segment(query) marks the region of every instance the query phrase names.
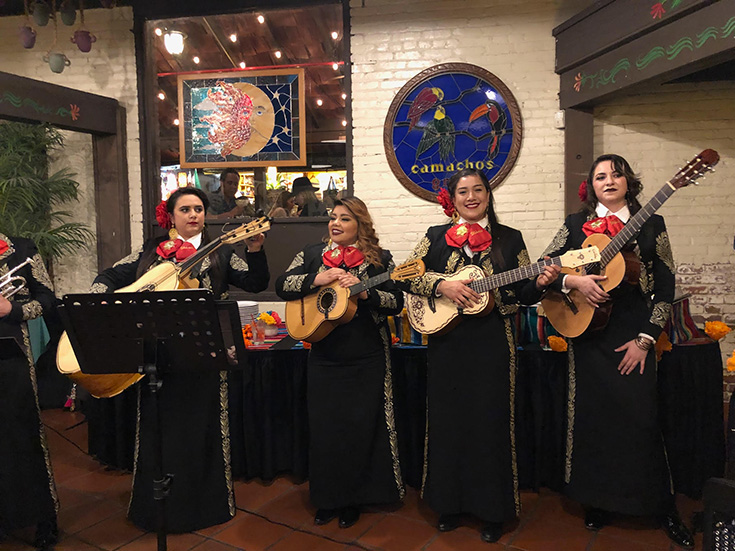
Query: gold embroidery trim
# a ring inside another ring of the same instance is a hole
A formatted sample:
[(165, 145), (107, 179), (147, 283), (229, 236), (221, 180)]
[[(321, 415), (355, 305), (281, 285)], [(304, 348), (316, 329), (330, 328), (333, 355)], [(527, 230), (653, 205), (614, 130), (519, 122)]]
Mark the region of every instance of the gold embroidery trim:
[(669, 303), (661, 301), (654, 304), (649, 322), (655, 325), (663, 328), (669, 318), (671, 313), (672, 305)]
[(48, 289), (53, 292), (53, 284), (49, 276), (42, 259), (39, 254), (35, 254), (32, 258), (31, 267), (32, 275), (35, 280), (46, 287)]
[(672, 251), (668, 235), (666, 231), (664, 231), (658, 235), (656, 239), (656, 254), (667, 267), (673, 275), (676, 273), (676, 269)]
[(516, 359), (517, 349), (509, 318), (504, 318), (505, 333), (509, 348), (509, 387), (510, 429), (511, 461), (513, 480), (513, 487), (516, 517), (520, 515), (521, 507), (517, 461), (515, 430), (515, 413), (516, 391)]
[(518, 267), (529, 266), (531, 263), (529, 254), (527, 250), (528, 249), (523, 248), (518, 254), (517, 257), (518, 263)]
[(23, 314), (23, 319), (26, 320), (35, 319), (43, 314), (43, 309), (40, 303), (36, 300), (33, 300), (21, 306)]
[(569, 230), (566, 225), (563, 225), (558, 231), (554, 237), (551, 242), (544, 251), (541, 256), (542, 258), (545, 256), (552, 256), (559, 251), (565, 247), (570, 234)]
[(139, 259), (143, 252), (143, 247), (141, 246), (135, 251), (129, 255), (123, 258), (114, 264), (113, 267), (117, 267), (123, 265), (130, 264), (135, 262)]
[(246, 261), (236, 254), (233, 253), (230, 258), (230, 265), (234, 270), (242, 272), (246, 272), (250, 269)]
[(405, 495), (405, 487), (402, 478), (398, 450), (397, 434), (396, 430), (394, 410), (392, 376), (392, 367), (390, 355), (391, 342), (384, 324), (379, 329), (383, 344), (385, 359), (384, 390), (384, 409), (385, 421), (388, 433), (391, 452), (394, 478), (400, 499), (403, 499)]
[(90, 289), (90, 293), (106, 293), (109, 291), (109, 287), (106, 285), (102, 283), (96, 282), (98, 283), (93, 283)]
[(292, 275), (285, 278), (283, 285), (283, 292), (301, 292), (304, 281), (309, 274), (301, 274), (299, 275)]
[(572, 468), (573, 440), (575, 416), (576, 388), (576, 367), (575, 363), (573, 342), (570, 338), (568, 346), (568, 385), (567, 408), (567, 430), (566, 443), (565, 466), (565, 474), (564, 479), (567, 484), (571, 481)]
[(128, 505), (127, 516), (130, 516), (130, 513), (132, 505), (136, 478), (138, 470), (138, 466), (140, 446), (140, 431), (141, 409), (141, 399), (142, 385), (137, 385), (137, 389), (136, 394), (137, 394), (136, 405), (136, 422), (135, 439), (133, 465), (133, 481), (132, 486), (133, 490), (131, 493)]
[(303, 251), (302, 251), (298, 253), (289, 266), (286, 271), (288, 272), (293, 270), (303, 265), (304, 263), (304, 255)]
[(234, 492), (231, 463), (231, 445), (230, 436), (228, 399), (228, 386), (227, 371), (219, 371), (220, 381), (220, 427), (221, 433), (225, 480), (228, 493), (228, 504), (230, 516), (235, 517), (235, 512)]

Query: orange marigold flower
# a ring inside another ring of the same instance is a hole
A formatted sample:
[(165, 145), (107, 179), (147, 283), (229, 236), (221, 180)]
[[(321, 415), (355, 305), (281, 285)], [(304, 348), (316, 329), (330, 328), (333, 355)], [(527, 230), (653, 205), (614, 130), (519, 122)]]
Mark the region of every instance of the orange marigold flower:
[(568, 347), (566, 340), (564, 338), (552, 335), (548, 337), (548, 345), (551, 349), (553, 351), (559, 352), (563, 352), (567, 351)]
[(662, 332), (657, 340), (655, 344), (655, 348), (657, 360), (661, 360), (663, 352), (667, 352), (672, 350), (672, 344), (666, 332)]
[(306, 341), (301, 341), (304, 349), (310, 349), (312, 344)]
[(714, 340), (718, 341), (725, 336), (731, 331), (730, 327), (724, 323), (720, 321), (709, 321), (705, 323), (705, 332), (708, 336)]

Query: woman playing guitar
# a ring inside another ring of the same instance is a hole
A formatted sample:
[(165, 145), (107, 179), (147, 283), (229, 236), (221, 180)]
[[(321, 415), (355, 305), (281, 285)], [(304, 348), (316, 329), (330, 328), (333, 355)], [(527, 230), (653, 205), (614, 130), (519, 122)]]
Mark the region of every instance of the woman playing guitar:
[[(164, 473), (171, 473), (175, 476), (167, 502), (167, 531), (174, 533), (193, 531), (231, 520), (235, 513), (230, 462), (226, 371), (208, 373), (181, 371), (166, 375), (163, 391), (159, 394), (163, 447)], [(181, 262), (210, 240), (204, 222), (209, 202), (205, 193), (195, 188), (180, 188), (158, 207), (156, 215), (160, 226), (175, 229), (176, 235), (148, 240), (140, 249), (101, 273), (94, 281), (92, 292), (110, 292), (132, 284), (145, 272), (165, 261)], [(260, 234), (247, 240), (247, 262), (235, 254), (231, 246), (223, 245), (203, 261), (198, 278), (202, 287), (211, 289), (217, 299), (226, 298), (229, 284), (251, 292), (260, 292), (268, 286), (269, 274), (265, 253), (262, 248), (264, 236)], [(133, 489), (128, 515), (133, 523), (146, 530), (156, 531), (156, 506), (153, 496), (155, 434), (150, 422), (153, 404), (148, 386), (139, 384), (133, 392), (140, 392)]]
[[(691, 533), (682, 523), (676, 511), (658, 418), (656, 395), (656, 359), (653, 346), (668, 318), (675, 289), (674, 262), (663, 218), (654, 214), (643, 224), (639, 233), (629, 243), (628, 272), (639, 270), (639, 276), (621, 284), (607, 293), (597, 284), (606, 278), (600, 275), (568, 275), (558, 279), (552, 287), (560, 291), (578, 290), (590, 304), (598, 306), (612, 300), (608, 323), (601, 330), (589, 330), (569, 342), (569, 418), (565, 478), (567, 495), (586, 506), (585, 525), (592, 530), (599, 530), (607, 521), (609, 512), (637, 515), (657, 515), (670, 539), (682, 547), (692, 548), (694, 543)], [(594, 162), (580, 192), (584, 205), (582, 211), (569, 216), (544, 254), (552, 255), (580, 247), (587, 236), (599, 232), (613, 238), (642, 207), (637, 199), (643, 187), (626, 160), (618, 155), (603, 155)]]
[[(389, 280), (357, 295), (357, 313), (348, 323), (337, 326), (323, 339), (313, 343), (309, 354), (307, 396), (310, 432), (309, 471), (311, 501), (317, 509), (314, 523), (322, 526), (338, 516), (341, 529), (351, 526), (359, 519), (361, 504), (395, 502), (403, 497), (404, 491), (399, 462), (394, 419), (390, 354), (391, 336), (387, 329), (385, 316), (401, 313), (404, 294)], [(297, 255), (286, 272), (277, 279), (276, 290), (281, 298), (292, 301), (319, 291), (319, 287), (338, 281), (345, 288), (392, 269), (394, 265), (390, 253), (380, 247), (367, 206), (355, 196), (335, 201), (328, 226), (329, 242), (308, 246)]]
[[(523, 281), (494, 290), (496, 308), (485, 316), (464, 316), (461, 322), (447, 333), (429, 335), (428, 348), (428, 419), (423, 494), (432, 509), (440, 514), (438, 527), (441, 532), (456, 529), (462, 513), (469, 513), (483, 521), (482, 540), (495, 542), (501, 537), (504, 523), (516, 518), (520, 510), (514, 442), (514, 380), (516, 369), (516, 344), (511, 329), (511, 317), (517, 310), (519, 301), (526, 304), (534, 303), (541, 297), (542, 291), (559, 273), (559, 266), (547, 266), (535, 281)], [(529, 265), (530, 261), (520, 231), (499, 224), (494, 209), (490, 186), (484, 172), (468, 169), (453, 174), (439, 198), (452, 222), (430, 228), (409, 257), (422, 259), (432, 273), (405, 283), (405, 291), (426, 296), (442, 295), (450, 299), (460, 308), (467, 308), (479, 301), (479, 295), (467, 285), (469, 280), (446, 281), (440, 274), (451, 274), (468, 264), (477, 264), (489, 274)]]

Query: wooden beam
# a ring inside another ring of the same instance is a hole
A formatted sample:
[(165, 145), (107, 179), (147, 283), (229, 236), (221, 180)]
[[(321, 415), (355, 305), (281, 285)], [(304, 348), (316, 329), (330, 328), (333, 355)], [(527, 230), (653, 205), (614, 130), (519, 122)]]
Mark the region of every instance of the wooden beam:
[(565, 111), (564, 154), (564, 199), (565, 215), (577, 212), (581, 205), (578, 193), (580, 183), (586, 179), (589, 168), (593, 160), (593, 114), (575, 109), (568, 109)]
[(668, 25), (659, 28), (594, 59), (561, 74), (560, 105), (563, 109), (592, 105), (610, 95), (631, 86), (658, 80), (669, 80), (713, 65), (735, 56), (735, 0), (720, 0)]
[(116, 115), (119, 104), (116, 99), (110, 98), (3, 72), (0, 72), (0, 118), (37, 123), (48, 123), (62, 129), (97, 134), (114, 134), (117, 129)]
[(119, 106), (116, 113), (118, 133), (105, 136), (93, 136), (94, 177), (95, 181), (95, 205), (97, 216), (97, 254), (99, 271), (111, 266), (115, 262), (129, 254), (131, 248), (127, 158), (126, 113), (123, 107)]

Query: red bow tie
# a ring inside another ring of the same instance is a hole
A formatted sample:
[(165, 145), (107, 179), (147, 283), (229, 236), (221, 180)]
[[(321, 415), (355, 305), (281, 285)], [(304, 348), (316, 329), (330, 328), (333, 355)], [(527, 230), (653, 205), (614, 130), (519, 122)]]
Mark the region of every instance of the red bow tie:
[(492, 238), (489, 232), (477, 223), (468, 224), (466, 223), (453, 226), (446, 232), (445, 237), (447, 244), (452, 247), (461, 248), (468, 244), (472, 252), (476, 252), (483, 251), (491, 245)]
[(587, 222), (581, 227), (586, 236), (589, 236), (596, 233), (602, 233), (611, 237), (613, 237), (619, 233), (624, 227), (624, 225), (616, 215), (610, 215), (610, 216), (598, 218)]
[(339, 267), (344, 264), (346, 267), (350, 268), (358, 266), (364, 261), (364, 256), (362, 252), (352, 246), (345, 247), (339, 246), (331, 250), (326, 251), (323, 255), (323, 261), (326, 266), (333, 267)]
[(156, 252), (160, 256), (165, 259), (169, 259), (174, 257), (176, 261), (181, 262), (196, 252), (196, 248), (190, 243), (178, 239), (174, 240), (165, 241), (158, 245)]

